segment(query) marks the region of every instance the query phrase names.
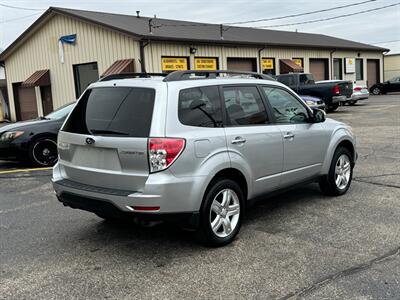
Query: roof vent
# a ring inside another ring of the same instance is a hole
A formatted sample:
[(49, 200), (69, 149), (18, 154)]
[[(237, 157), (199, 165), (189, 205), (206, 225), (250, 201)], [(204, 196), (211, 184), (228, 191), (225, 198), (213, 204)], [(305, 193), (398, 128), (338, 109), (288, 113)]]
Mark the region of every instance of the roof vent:
[(140, 11), (138, 11), (140, 10), (136, 11), (136, 14), (137, 18), (140, 18)]

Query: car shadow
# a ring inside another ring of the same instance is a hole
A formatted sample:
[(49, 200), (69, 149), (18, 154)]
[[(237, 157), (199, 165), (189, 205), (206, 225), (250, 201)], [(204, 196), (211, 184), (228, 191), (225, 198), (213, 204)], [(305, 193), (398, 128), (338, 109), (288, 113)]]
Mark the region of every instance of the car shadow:
[[(71, 238), (76, 237), (82, 242), (88, 245), (89, 251), (93, 252), (100, 251), (108, 251), (117, 252), (121, 255), (130, 257), (135, 256), (139, 256), (145, 260), (160, 260), (155, 264), (164, 264), (167, 259), (178, 256), (191, 256), (204, 251), (216, 251), (216, 249), (205, 246), (197, 240), (194, 232), (185, 230), (174, 224), (164, 223), (151, 227), (145, 227), (128, 222), (115, 222), (105, 221), (91, 217), (93, 221), (90, 226), (72, 234)], [(277, 224), (269, 217), (278, 210), (285, 210), (290, 209), (294, 211), (297, 206), (310, 202), (325, 201), (316, 185), (311, 185), (303, 188), (299, 188), (271, 197), (261, 199), (254, 203), (247, 211), (243, 222), (241, 234), (245, 234), (246, 228), (254, 226), (263, 227), (263, 231), (275, 232)], [(235, 245), (241, 239), (240, 235), (235, 241), (223, 248), (229, 249)]]

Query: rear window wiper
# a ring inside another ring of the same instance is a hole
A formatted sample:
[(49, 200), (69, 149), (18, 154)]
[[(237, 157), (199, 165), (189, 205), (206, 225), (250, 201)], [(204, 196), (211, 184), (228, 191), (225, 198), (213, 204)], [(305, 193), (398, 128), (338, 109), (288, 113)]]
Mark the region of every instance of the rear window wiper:
[(109, 130), (101, 130), (93, 129), (89, 131), (94, 134), (104, 134), (119, 135), (128, 136), (129, 134), (129, 133), (117, 131)]

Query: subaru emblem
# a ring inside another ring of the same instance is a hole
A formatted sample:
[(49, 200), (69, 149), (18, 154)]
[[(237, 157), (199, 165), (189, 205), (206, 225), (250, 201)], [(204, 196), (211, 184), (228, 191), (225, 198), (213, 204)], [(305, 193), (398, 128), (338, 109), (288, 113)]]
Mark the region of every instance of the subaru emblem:
[(86, 137), (86, 144), (91, 145), (95, 143), (95, 140), (92, 138), (88, 137), (87, 139)]

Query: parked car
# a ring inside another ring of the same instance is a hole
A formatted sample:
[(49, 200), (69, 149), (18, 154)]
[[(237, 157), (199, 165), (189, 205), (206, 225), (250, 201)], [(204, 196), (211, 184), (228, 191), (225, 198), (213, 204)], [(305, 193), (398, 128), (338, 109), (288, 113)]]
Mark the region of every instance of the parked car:
[(71, 103), (64, 106), (44, 117), (33, 120), (18, 122), (4, 126), (0, 128), (0, 159), (7, 160), (12, 160), (27, 161), (37, 166), (47, 167), (55, 164), (58, 156), (57, 149), (57, 134), (68, 114), (72, 109), (75, 103)]
[(322, 99), (326, 105), (328, 111), (332, 111), (336, 110), (339, 106), (341, 102), (344, 102), (351, 98), (352, 90), (352, 83), (348, 81), (323, 81), (316, 83), (312, 74), (308, 73), (290, 73), (288, 74), (278, 75), (276, 80), (288, 86), (298, 94), (314, 96)]
[(382, 83), (377, 83), (373, 85), (370, 89), (370, 92), (374, 94), (375, 95), (384, 94), (394, 92), (400, 92), (400, 75)]
[[(325, 113), (318, 109), (311, 110), (290, 88), (275, 81), (261, 79), (261, 74), (252, 73), (254, 78), (234, 78), (214, 76), (199, 80), (194, 79), (189, 75), (196, 71), (176, 71), (168, 75), (162, 80), (158, 78), (127, 78), (128, 74), (108, 77), (90, 85), (80, 98), (58, 134), (59, 161), (53, 169), (53, 185), (59, 200), (66, 206), (92, 212), (105, 219), (130, 218), (179, 221), (195, 230), (204, 241), (213, 246), (225, 245), (233, 240), (239, 231), (249, 200), (271, 192), (286, 189), (300, 183), (317, 181), (324, 193), (334, 196), (342, 195), (349, 189), (356, 159), (355, 138), (350, 127), (340, 122), (325, 118)], [(147, 77), (147, 74), (130, 74), (131, 77)], [(231, 71), (204, 72), (219, 75)]]
[(354, 84), (353, 87), (353, 93), (351, 98), (348, 102), (349, 105), (354, 105), (360, 100), (365, 100), (369, 98), (369, 93), (368, 89), (366, 85), (362, 85)]
[(317, 108), (325, 111), (326, 110), (326, 106), (323, 100), (317, 97), (315, 97), (307, 95), (299, 95), (302, 100), (312, 109)]

